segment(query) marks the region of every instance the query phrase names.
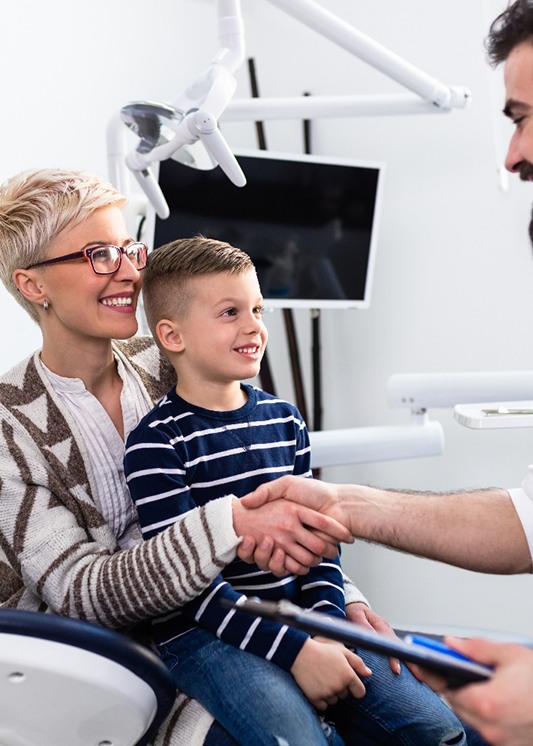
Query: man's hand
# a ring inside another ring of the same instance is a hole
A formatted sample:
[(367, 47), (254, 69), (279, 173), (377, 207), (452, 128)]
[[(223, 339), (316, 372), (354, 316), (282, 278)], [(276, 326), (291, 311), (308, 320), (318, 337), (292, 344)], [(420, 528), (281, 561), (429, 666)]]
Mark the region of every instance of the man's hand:
[(290, 573), (303, 574), (312, 566), (319, 564), (323, 557), (332, 558), (338, 556), (338, 542), (353, 541), (351, 535), (344, 526), (332, 518), (301, 505), (285, 501), (267, 502), (254, 510), (245, 506), (244, 499), (233, 501), (233, 521), (236, 534), (245, 538), (242, 549), (238, 550), (238, 556), (246, 561), (254, 560), (263, 569), (269, 569), (277, 575)]
[(488, 742), (500, 746), (531, 746), (533, 742), (533, 650), (520, 645), (482, 640), (461, 640), (454, 638), (446, 638), (445, 642), (455, 649), (481, 663), (493, 667), (495, 671), (491, 679), (486, 682), (472, 684), (451, 690), (446, 688), (442, 678), (421, 669), (424, 680), (433, 688), (444, 693), (448, 701), (457, 714), (481, 733)]
[(278, 479), (263, 484), (254, 491), (242, 499), (243, 504), (250, 508), (256, 508), (266, 503), (282, 498), (302, 505), (329, 516), (350, 529), (350, 521), (348, 513), (344, 509), (338, 493), (340, 489), (337, 485), (317, 480), (287, 475)]
[[(354, 602), (346, 606), (346, 615), (348, 620), (363, 626), (373, 629), (377, 632), (392, 637), (397, 637), (389, 623), (372, 610), (365, 604), (361, 602)], [(395, 674), (400, 674), (400, 662), (395, 658), (389, 658), (391, 669)]]

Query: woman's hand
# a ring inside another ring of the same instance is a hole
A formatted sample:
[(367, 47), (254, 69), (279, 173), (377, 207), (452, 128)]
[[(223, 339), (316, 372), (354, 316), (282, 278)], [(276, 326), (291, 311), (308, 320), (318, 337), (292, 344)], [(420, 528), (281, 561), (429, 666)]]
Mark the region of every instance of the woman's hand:
[[(392, 637), (397, 637), (394, 631), (388, 622), (362, 602), (354, 602), (346, 606), (346, 615), (349, 620), (362, 626), (370, 628), (382, 634)], [(390, 667), (394, 674), (400, 674), (400, 662), (395, 658), (390, 658)]]

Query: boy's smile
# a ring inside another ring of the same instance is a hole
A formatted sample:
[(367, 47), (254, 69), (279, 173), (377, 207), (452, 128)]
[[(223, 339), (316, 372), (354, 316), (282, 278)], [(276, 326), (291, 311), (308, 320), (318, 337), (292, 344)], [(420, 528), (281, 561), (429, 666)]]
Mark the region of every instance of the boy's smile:
[(246, 356), (252, 359), (262, 353), (260, 346), (257, 346), (241, 348), (237, 348), (237, 352), (242, 355)]

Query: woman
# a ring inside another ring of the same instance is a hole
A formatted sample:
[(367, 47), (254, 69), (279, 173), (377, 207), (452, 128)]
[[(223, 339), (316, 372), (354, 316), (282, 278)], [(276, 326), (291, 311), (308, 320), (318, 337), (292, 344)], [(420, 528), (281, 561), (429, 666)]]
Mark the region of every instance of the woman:
[[(172, 385), (172, 372), (150, 339), (132, 338), (137, 330), (136, 312), (147, 248), (129, 237), (121, 210), (125, 200), (112, 186), (89, 174), (48, 169), (19, 175), (0, 188), (0, 276), (6, 287), (42, 329), (42, 348), (0, 378), (1, 433), (0, 438), (0, 604), (7, 607), (54, 612), (137, 634), (142, 622), (185, 603), (197, 595), (237, 553), (247, 560), (254, 546), (262, 547), (267, 558), (272, 550), (255, 527), (259, 525), (289, 554), (288, 569), (299, 573), (322, 556), (335, 556), (337, 542), (349, 538), (345, 528), (313, 511), (281, 502), (262, 508), (260, 517), (229, 495), (192, 512), (148, 542), (142, 543), (134, 509), (124, 481), (122, 462), (124, 439), (133, 426)], [(198, 704), (179, 695), (174, 709), (154, 743), (182, 744), (203, 743), (213, 721)], [(222, 744), (225, 736), (214, 725), (205, 742)], [(306, 525), (321, 532), (318, 537)]]

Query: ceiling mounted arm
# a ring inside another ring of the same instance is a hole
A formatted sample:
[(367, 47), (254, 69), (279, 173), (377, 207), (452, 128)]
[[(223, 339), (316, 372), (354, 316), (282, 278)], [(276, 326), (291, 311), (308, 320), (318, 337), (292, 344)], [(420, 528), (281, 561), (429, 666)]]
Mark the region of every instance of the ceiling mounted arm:
[[(290, 118), (307, 119), (315, 118), (447, 112), (454, 108), (464, 108), (471, 99), (468, 88), (447, 86), (376, 42), (324, 8), (314, 0), (268, 0), (274, 5), (369, 64), (408, 89), (411, 93), (377, 95), (315, 96), (288, 98), (255, 98), (231, 100), (236, 88), (235, 72), (245, 59), (244, 30), (239, 0), (217, 0), (219, 49), (208, 68), (169, 104), (141, 101), (128, 104), (111, 121), (108, 128), (108, 153), (112, 183), (123, 184), (128, 180), (118, 172), (126, 166), (134, 174), (160, 218), (168, 217), (168, 207), (152, 169), (153, 164), (170, 157), (187, 165), (202, 168), (213, 168), (218, 164), (237, 186), (246, 184), (246, 179), (216, 124), (221, 117), (226, 121), (253, 121)], [(133, 152), (125, 153), (124, 123), (139, 137), (139, 143)]]
[(322, 36), (359, 58), (424, 99), (439, 107), (445, 108), (464, 107), (470, 98), (468, 89), (447, 86), (410, 63), (350, 25), (344, 20), (325, 9), (314, 0), (267, 0), (272, 4), (316, 31)]

